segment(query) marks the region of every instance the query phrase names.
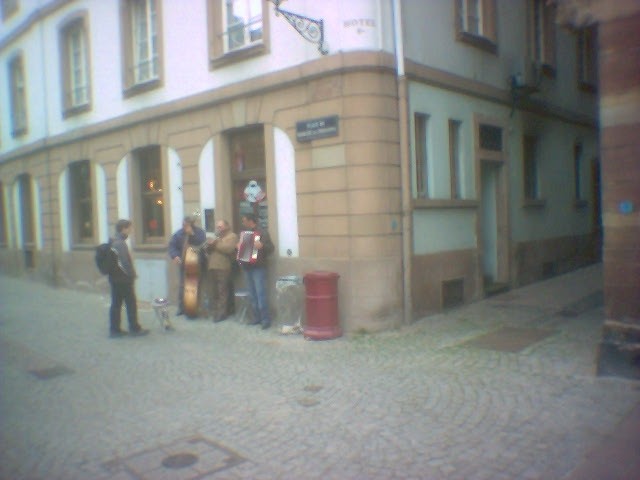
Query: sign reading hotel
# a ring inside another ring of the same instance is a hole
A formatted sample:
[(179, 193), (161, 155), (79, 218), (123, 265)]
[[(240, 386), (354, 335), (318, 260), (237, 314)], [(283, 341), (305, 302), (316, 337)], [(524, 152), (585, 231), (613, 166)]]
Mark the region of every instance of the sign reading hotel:
[(296, 137), (299, 142), (306, 142), (314, 140), (338, 135), (338, 115), (326, 117), (301, 121), (296, 123)]

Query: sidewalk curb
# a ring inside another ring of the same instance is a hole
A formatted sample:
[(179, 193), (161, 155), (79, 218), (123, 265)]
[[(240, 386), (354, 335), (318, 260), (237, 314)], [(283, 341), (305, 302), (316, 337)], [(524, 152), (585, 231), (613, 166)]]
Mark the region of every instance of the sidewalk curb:
[(600, 444), (589, 452), (582, 463), (563, 480), (638, 480), (640, 476), (640, 402), (619, 422), (613, 432), (605, 437)]

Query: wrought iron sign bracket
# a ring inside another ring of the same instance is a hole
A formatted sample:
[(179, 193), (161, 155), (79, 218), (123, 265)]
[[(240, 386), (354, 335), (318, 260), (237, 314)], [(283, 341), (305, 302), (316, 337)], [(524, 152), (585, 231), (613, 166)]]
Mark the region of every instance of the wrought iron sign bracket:
[(323, 55), (329, 54), (329, 52), (324, 41), (324, 36), (323, 19), (314, 19), (285, 10), (281, 9), (280, 5), (283, 0), (269, 0), (274, 4), (276, 16), (282, 15), (293, 28), (306, 40), (317, 45), (318, 51)]

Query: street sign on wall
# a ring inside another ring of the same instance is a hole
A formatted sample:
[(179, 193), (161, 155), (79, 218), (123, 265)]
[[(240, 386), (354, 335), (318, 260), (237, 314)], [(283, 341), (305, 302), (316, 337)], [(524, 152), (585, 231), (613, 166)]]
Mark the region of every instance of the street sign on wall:
[(338, 135), (338, 115), (324, 117), (300, 121), (296, 123), (296, 137), (299, 142), (305, 142)]

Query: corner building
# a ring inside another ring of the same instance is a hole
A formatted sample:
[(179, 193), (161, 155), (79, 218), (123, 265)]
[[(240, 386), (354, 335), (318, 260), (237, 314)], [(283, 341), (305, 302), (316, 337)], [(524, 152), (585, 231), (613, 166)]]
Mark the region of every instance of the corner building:
[(349, 0), (305, 1), (212, 0), (14, 1), (2, 2), (0, 65), (8, 81), (0, 85), (0, 271), (71, 288), (103, 289), (104, 281), (93, 265), (94, 246), (108, 238), (118, 218), (132, 218), (135, 228), (132, 248), (139, 277), (137, 287), (140, 300), (176, 294), (176, 274), (166, 255), (166, 244), (186, 213), (200, 216), (202, 227), (212, 231), (215, 219), (226, 217), (238, 231), (242, 212), (256, 212), (277, 246), (270, 265), (271, 285), (280, 276), (323, 270), (338, 272), (340, 322), (345, 331), (389, 329), (419, 317), (572, 269), (597, 260), (600, 254), (599, 169), (596, 117), (597, 77), (594, 30), (564, 30), (555, 24), (555, 7), (544, 1)]

